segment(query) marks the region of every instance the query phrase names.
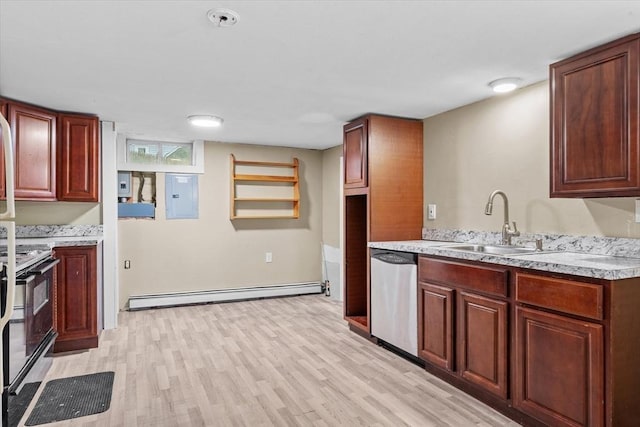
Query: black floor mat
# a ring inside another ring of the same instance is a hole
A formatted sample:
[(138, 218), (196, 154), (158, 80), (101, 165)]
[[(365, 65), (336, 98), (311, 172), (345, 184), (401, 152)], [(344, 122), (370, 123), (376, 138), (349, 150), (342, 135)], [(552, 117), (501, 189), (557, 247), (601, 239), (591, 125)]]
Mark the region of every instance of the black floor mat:
[(9, 427), (16, 427), (19, 423), (27, 408), (31, 402), (41, 383), (39, 381), (34, 383), (28, 383), (23, 386), (18, 395), (11, 395), (8, 397), (9, 401), (9, 409), (8, 419)]
[(58, 379), (47, 382), (34, 408), (26, 422), (26, 426), (38, 425), (100, 413), (109, 409), (115, 372), (103, 372), (101, 373)]

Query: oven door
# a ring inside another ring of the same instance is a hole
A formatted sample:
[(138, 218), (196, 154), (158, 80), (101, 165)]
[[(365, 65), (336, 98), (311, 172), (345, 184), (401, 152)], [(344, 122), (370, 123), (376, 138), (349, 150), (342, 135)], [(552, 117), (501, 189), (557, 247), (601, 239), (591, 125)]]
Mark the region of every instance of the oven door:
[(49, 259), (29, 271), (27, 277), (23, 279), (18, 278), (16, 282), (16, 286), (25, 285), (24, 302), (24, 313), (25, 355), (28, 357), (32, 355), (34, 351), (53, 327), (53, 306), (54, 268), (60, 261), (56, 259)]
[[(22, 404), (14, 404), (20, 400), (16, 395), (20, 394), (24, 385), (31, 383), (38, 383), (43, 380), (52, 362), (51, 355), (57, 334), (53, 329), (53, 302), (54, 268), (59, 260), (48, 259), (16, 278), (16, 289), (15, 304), (24, 306), (22, 318), (13, 319), (5, 327), (3, 331), (3, 353), (4, 371), (2, 401), (2, 414), (3, 426), (8, 424), (10, 419), (18, 419), (24, 411)], [(3, 297), (5, 283), (3, 279)]]
[(22, 301), (23, 308), (23, 319), (13, 319), (5, 328), (7, 335), (9, 362), (8, 377), (5, 373), (5, 385), (9, 385), (11, 392), (16, 392), (35, 365), (48, 353), (57, 335), (53, 329), (53, 302), (54, 268), (60, 261), (50, 258), (31, 268), (19, 275), (16, 280), (16, 305), (19, 306)]

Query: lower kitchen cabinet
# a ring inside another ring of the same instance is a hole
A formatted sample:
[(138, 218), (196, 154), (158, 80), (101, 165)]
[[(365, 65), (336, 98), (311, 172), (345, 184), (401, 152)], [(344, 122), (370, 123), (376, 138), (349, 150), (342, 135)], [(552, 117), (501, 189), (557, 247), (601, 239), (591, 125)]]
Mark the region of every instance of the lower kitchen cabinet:
[(419, 282), (418, 315), (418, 356), (436, 366), (452, 371), (454, 368), (453, 335), (452, 331), (453, 323), (454, 292), (451, 288)]
[(419, 355), (427, 370), (495, 408), (525, 426), (587, 427), (636, 427), (640, 418), (640, 363), (640, 330), (637, 313), (640, 306), (640, 278), (605, 280), (421, 255), (419, 259), (418, 323)]
[(61, 260), (58, 264), (54, 297), (55, 307), (54, 324), (58, 334), (54, 348), (54, 352), (60, 352), (93, 348), (98, 347), (98, 318), (97, 295), (97, 246), (71, 246), (69, 247), (57, 247), (54, 251), (54, 257)]
[(421, 257), (419, 261), (419, 296), (418, 300), (419, 324), (419, 356), (429, 364), (445, 369), (464, 381), (505, 400), (508, 394), (508, 356), (507, 352), (509, 304), (503, 299), (506, 294), (508, 276), (505, 269), (480, 266)]
[(515, 350), (516, 354), (515, 373), (514, 407), (552, 426), (602, 426), (604, 421), (604, 393), (603, 326), (595, 323), (587, 322), (524, 307), (516, 307), (515, 328)]
[(508, 302), (486, 297), (463, 291), (459, 291), (458, 296), (457, 312), (458, 322), (457, 346), (458, 350), (458, 370), (462, 378), (503, 398), (507, 399), (507, 374), (508, 370), (507, 345), (507, 330)]

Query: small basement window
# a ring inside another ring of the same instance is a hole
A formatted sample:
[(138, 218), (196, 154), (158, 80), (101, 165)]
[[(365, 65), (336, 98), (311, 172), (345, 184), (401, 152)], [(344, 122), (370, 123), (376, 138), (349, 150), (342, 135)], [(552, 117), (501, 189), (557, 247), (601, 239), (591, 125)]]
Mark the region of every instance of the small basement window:
[(118, 170), (129, 171), (191, 173), (204, 173), (204, 154), (203, 141), (179, 142), (144, 140), (128, 138), (120, 134), (117, 141), (118, 149), (117, 156)]

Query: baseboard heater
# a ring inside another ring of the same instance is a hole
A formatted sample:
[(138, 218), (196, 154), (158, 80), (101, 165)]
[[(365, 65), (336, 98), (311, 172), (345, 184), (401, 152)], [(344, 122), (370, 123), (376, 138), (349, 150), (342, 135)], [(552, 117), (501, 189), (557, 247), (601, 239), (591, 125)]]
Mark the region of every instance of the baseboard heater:
[(310, 282), (308, 283), (288, 284), (259, 287), (238, 288), (187, 292), (181, 292), (132, 296), (128, 299), (129, 310), (136, 310), (149, 308), (221, 302), (288, 296), (322, 293), (323, 291), (321, 282)]

